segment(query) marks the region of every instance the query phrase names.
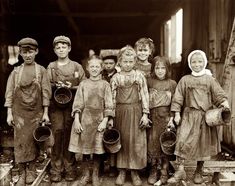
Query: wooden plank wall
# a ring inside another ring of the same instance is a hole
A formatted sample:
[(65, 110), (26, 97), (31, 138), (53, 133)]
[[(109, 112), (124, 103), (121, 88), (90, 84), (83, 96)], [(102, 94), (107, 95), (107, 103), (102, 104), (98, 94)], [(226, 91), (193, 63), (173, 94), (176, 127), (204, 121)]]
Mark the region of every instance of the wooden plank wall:
[[(183, 64), (182, 67), (184, 71), (182, 75), (189, 73), (190, 71), (187, 65), (187, 56), (192, 50), (197, 49), (201, 49), (205, 51), (208, 57), (209, 61), (209, 67), (212, 71), (214, 76), (220, 81), (230, 35), (234, 16), (235, 16), (235, 0), (184, 0), (183, 7), (183, 45), (182, 60)], [(235, 144), (235, 122), (233, 122), (232, 126), (225, 128), (221, 134), (224, 142), (232, 148), (234, 148)], [(235, 85), (233, 85), (230, 97), (232, 96), (234, 97)], [(235, 105), (235, 97), (232, 104)], [(234, 113), (235, 108), (233, 105), (233, 111)]]

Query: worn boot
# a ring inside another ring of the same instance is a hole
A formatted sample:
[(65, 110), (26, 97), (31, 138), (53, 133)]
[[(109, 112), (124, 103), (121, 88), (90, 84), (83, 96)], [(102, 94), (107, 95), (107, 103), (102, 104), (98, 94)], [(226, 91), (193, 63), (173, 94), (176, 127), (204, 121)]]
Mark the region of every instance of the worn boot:
[(134, 186), (142, 186), (142, 182), (138, 174), (137, 170), (131, 170), (131, 175), (132, 181)]
[(157, 180), (157, 165), (153, 165), (152, 167), (151, 165), (150, 173), (148, 179), (148, 183), (150, 184), (154, 184)]
[(161, 172), (160, 180), (163, 185), (167, 183), (168, 177), (168, 171), (166, 169), (162, 169)]
[(213, 183), (217, 186), (221, 186), (219, 179), (219, 172), (214, 172), (214, 174), (212, 178), (212, 185)]
[(99, 173), (98, 168), (96, 169), (97, 168), (93, 168), (92, 179), (92, 185), (95, 186), (100, 186), (101, 184), (101, 182), (99, 178)]
[(89, 167), (84, 167), (84, 170), (82, 178), (81, 178), (79, 186), (84, 186), (88, 184), (90, 180), (90, 174)]
[(197, 163), (197, 167), (194, 174), (193, 181), (195, 184), (199, 184), (203, 183), (202, 170), (204, 162), (205, 161), (198, 161)]
[(170, 184), (175, 183), (177, 183), (181, 181), (181, 180), (185, 180), (186, 178), (186, 173), (184, 169), (184, 165), (179, 165), (178, 169), (171, 178), (167, 180), (167, 183), (172, 183)]
[(80, 181), (79, 186), (85, 186), (89, 183), (91, 178), (90, 172), (89, 168), (90, 170), (90, 164), (89, 157), (85, 156), (87, 157), (84, 157), (83, 165), (84, 169), (83, 174)]
[(116, 180), (115, 184), (120, 186), (124, 184), (125, 183), (126, 173), (126, 169), (120, 169), (119, 172), (119, 174)]
[(26, 184), (32, 184), (36, 178), (36, 174), (34, 169), (33, 164), (32, 162), (28, 163), (26, 165), (25, 171), (26, 169)]
[(101, 184), (101, 180), (99, 178), (99, 171), (100, 163), (100, 159), (99, 155), (94, 155), (93, 171), (92, 176), (92, 185), (95, 186), (100, 186)]

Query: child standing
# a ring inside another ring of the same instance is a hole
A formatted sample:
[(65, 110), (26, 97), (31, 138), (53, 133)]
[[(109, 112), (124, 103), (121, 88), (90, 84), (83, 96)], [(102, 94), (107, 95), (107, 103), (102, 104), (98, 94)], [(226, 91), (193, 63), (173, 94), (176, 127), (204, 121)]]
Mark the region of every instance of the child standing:
[(152, 126), (147, 130), (148, 138), (148, 157), (150, 164), (151, 168), (150, 170), (150, 174), (148, 178), (148, 184), (154, 184), (157, 180), (157, 165), (162, 165), (160, 181), (159, 183), (165, 184), (168, 178), (168, 170), (169, 164), (168, 157), (161, 150), (161, 146), (159, 141), (161, 133), (166, 130), (167, 126), (172, 127), (174, 126), (173, 121), (173, 115), (171, 118), (170, 109), (171, 99), (177, 85), (175, 81), (170, 79), (170, 64), (168, 58), (158, 56), (153, 59), (152, 73), (152, 77), (148, 79), (149, 98), (150, 111), (150, 115), (152, 122)]
[(104, 131), (107, 125), (108, 120), (110, 116), (114, 117), (113, 112), (113, 107), (112, 96), (110, 86), (108, 82), (102, 79), (101, 75), (102, 67), (102, 60), (97, 57), (93, 57), (88, 60), (88, 64), (87, 69), (90, 75), (90, 78), (81, 82), (76, 93), (74, 101), (73, 106), (72, 114), (75, 118), (71, 133), (71, 137), (70, 141), (69, 150), (76, 153), (82, 153), (84, 156), (84, 169), (83, 176), (81, 180), (80, 185), (86, 185), (90, 179), (90, 175), (88, 161), (88, 155), (93, 155), (93, 165), (92, 182), (93, 186), (97, 186), (101, 184), (98, 177), (100, 161), (100, 155), (105, 153), (102, 141)]
[(153, 54), (155, 51), (155, 47), (152, 39), (148, 38), (140, 38), (135, 44), (135, 49), (137, 56), (137, 61), (135, 65), (135, 69), (139, 70), (140, 71), (144, 74), (145, 77), (150, 77), (151, 71), (151, 63), (149, 62), (150, 58)]
[[(195, 50), (188, 55), (188, 63), (189, 67), (192, 71), (192, 73), (183, 77), (178, 84), (171, 105), (171, 111), (175, 112), (174, 121), (178, 125), (177, 132), (177, 140), (175, 150), (175, 154), (177, 157), (179, 165), (173, 177), (168, 180), (169, 183), (174, 183), (186, 177), (186, 174), (184, 168), (184, 159), (192, 159), (197, 161), (197, 166), (194, 174), (193, 181), (194, 183), (198, 184), (203, 182), (202, 171), (204, 160), (209, 160), (213, 156), (217, 155), (221, 150), (217, 128), (208, 126), (205, 121), (205, 112), (213, 107), (213, 106), (229, 108), (229, 105), (225, 93), (219, 84), (205, 68), (207, 64), (207, 59), (205, 53), (200, 50)], [(180, 112), (182, 112), (182, 120), (181, 116)]]
[(106, 81), (110, 82), (110, 80), (117, 71), (115, 67), (117, 62), (117, 56), (113, 54), (108, 54), (104, 56), (102, 56), (103, 63), (103, 67), (104, 69), (102, 73), (103, 79), (108, 80)]
[(147, 145), (146, 128), (148, 127), (149, 101), (147, 86), (145, 77), (142, 73), (133, 69), (135, 65), (136, 61), (136, 53), (134, 49), (130, 46), (126, 46), (120, 50), (118, 57), (118, 61), (121, 68), (121, 71), (115, 74), (111, 80), (111, 87), (113, 96), (113, 100), (116, 113), (115, 124), (117, 129), (120, 131), (122, 148), (117, 154), (117, 168), (119, 168), (119, 174), (116, 180), (116, 185), (123, 185), (125, 181), (126, 174), (126, 170), (129, 169), (131, 170), (131, 175), (134, 185), (141, 186), (142, 182), (139, 176), (137, 171), (146, 167), (147, 161)]
[(37, 41), (31, 38), (22, 38), (18, 43), (20, 55), (23, 57), (24, 63), (18, 67), (15, 68), (11, 73), (8, 80), (5, 94), (6, 100), (5, 105), (8, 109), (7, 116), (7, 124), (14, 127), (14, 146), (15, 162), (21, 164), (29, 163), (29, 171), (26, 171), (26, 184), (31, 184), (36, 177), (32, 168), (31, 163), (35, 158), (37, 154), (37, 150), (33, 136), (33, 131), (38, 127), (41, 120), (49, 123), (48, 111), (48, 107), (50, 102), (51, 95), (51, 91), (50, 82), (47, 76), (45, 68), (35, 62), (35, 58), (38, 53), (38, 45)]
[[(68, 152), (68, 147), (73, 119), (71, 116), (72, 108), (72, 100), (66, 107), (62, 108), (57, 105), (53, 99), (49, 108), (49, 113), (52, 125), (51, 126), (54, 135), (55, 143), (52, 150), (51, 165), (51, 171), (50, 169), (51, 177), (51, 181), (56, 182), (61, 181), (63, 172), (65, 173), (65, 177), (66, 181), (72, 181), (76, 178), (75, 165), (74, 167), (75, 160), (74, 153)], [(81, 81), (81, 80), (85, 79), (85, 73), (81, 65), (78, 63), (69, 59), (69, 53), (71, 50), (71, 42), (69, 38), (65, 36), (58, 36), (54, 38), (53, 45), (54, 51), (58, 58), (56, 61), (50, 63), (47, 69), (53, 91), (55, 91), (58, 85), (68, 87), (74, 95), (77, 87)]]

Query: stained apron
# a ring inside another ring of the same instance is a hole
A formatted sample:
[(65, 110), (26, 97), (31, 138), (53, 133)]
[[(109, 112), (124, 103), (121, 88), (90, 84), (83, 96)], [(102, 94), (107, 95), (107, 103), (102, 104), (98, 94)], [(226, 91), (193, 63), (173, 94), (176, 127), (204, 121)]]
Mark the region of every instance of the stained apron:
[(36, 78), (32, 80), (32, 82), (28, 84), (24, 85), (21, 84), (21, 79), (24, 66), (21, 70), (19, 74), (18, 82), (15, 88), (14, 93), (14, 100), (12, 108), (14, 123), (15, 121), (15, 125), (20, 125), (20, 128), (14, 127), (14, 148), (15, 160), (17, 163), (21, 163), (31, 161), (35, 159), (37, 151), (36, 145), (33, 136), (33, 131), (37, 128), (42, 117), (43, 112), (41, 92), (40, 83), (39, 85), (38, 78), (37, 66), (35, 63)]
[(134, 85), (123, 87), (118, 87), (116, 101), (117, 99), (116, 114), (116, 121), (115, 119), (116, 128), (120, 131), (122, 148), (117, 154), (117, 168), (136, 169), (141, 169), (147, 166), (147, 143), (146, 130), (141, 130), (139, 126), (140, 121), (142, 116), (142, 108), (141, 103), (139, 99), (138, 84), (132, 84)]

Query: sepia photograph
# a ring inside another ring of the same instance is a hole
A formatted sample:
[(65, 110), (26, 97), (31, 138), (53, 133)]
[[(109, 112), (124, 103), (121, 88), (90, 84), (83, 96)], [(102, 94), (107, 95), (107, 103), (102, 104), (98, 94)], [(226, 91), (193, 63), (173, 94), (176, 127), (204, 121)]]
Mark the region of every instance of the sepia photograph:
[(0, 0), (0, 186), (7, 186), (214, 186), (235, 186), (235, 7), (235, 0)]

